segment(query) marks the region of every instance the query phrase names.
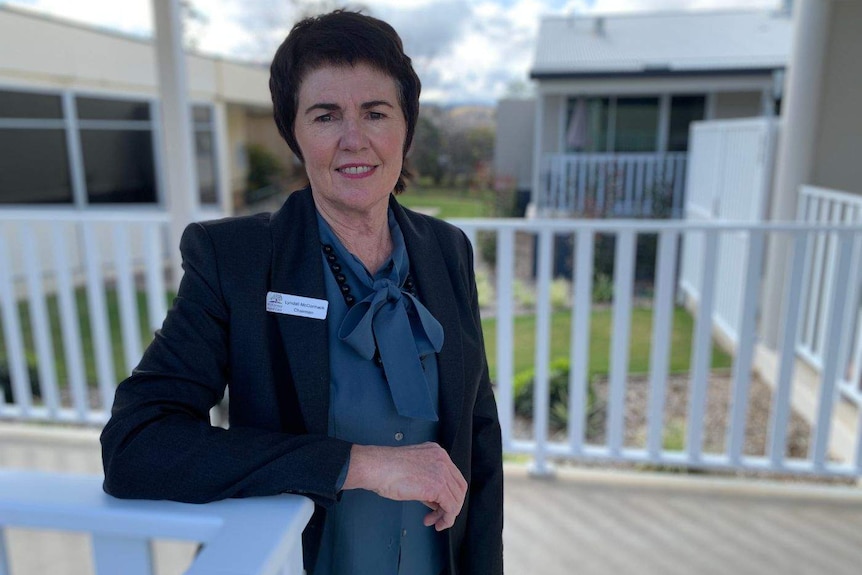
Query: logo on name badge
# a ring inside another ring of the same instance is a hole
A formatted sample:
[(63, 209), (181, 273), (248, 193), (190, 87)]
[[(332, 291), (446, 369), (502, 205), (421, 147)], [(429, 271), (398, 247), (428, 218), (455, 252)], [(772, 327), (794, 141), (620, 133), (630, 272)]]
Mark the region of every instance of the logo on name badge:
[(268, 312), (294, 316), (321, 320), (326, 318), (329, 302), (325, 300), (275, 292), (268, 292), (266, 298), (266, 311)]

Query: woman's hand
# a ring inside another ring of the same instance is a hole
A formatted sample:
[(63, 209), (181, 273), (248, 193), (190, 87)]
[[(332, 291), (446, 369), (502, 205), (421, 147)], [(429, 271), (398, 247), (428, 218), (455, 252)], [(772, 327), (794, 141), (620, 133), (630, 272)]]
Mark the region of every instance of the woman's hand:
[(423, 444), (400, 447), (352, 445), (348, 474), (342, 489), (364, 489), (372, 491), (384, 498), (401, 501), (420, 501), (433, 510), (423, 519), (426, 526), (435, 526), (437, 532), (452, 526), (463, 505), (467, 488), (467, 482), (444, 449), (435, 443), (428, 442)]

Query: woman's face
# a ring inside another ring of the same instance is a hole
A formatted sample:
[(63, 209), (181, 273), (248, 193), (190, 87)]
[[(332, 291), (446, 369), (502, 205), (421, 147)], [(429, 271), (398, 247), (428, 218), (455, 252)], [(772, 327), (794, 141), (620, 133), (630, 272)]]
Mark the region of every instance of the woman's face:
[(318, 206), (326, 211), (337, 210), (345, 215), (352, 213), (368, 213), (385, 205), (401, 173), (406, 132), (406, 122), (399, 101), (396, 83), (390, 76), (362, 63), (352, 66), (326, 66), (308, 73), (299, 87), (297, 116), (295, 122), (295, 136), (304, 158), (305, 168)]

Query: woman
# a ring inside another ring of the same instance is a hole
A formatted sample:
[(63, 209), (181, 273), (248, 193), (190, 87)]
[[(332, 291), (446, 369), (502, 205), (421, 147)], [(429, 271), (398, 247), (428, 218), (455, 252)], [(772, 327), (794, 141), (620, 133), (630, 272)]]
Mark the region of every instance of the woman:
[[(119, 497), (205, 502), (223, 498), (299, 493), (314, 499), (316, 510), (303, 535), (305, 569), (312, 574), (462, 574), (502, 572), (502, 476), (500, 430), (486, 366), (470, 246), (464, 234), (451, 225), (402, 209), (391, 194), (404, 190), (404, 160), (417, 122), (420, 83), (395, 31), (385, 22), (356, 13), (338, 11), (296, 24), (272, 63), (270, 84), (278, 130), (305, 167), (311, 186), (291, 195), (278, 213), (189, 225), (181, 242), (185, 273), (173, 307), (133, 375), (118, 387), (111, 417), (102, 435), (106, 492)], [(207, 413), (221, 398), (230, 385), (230, 430), (211, 427)]]

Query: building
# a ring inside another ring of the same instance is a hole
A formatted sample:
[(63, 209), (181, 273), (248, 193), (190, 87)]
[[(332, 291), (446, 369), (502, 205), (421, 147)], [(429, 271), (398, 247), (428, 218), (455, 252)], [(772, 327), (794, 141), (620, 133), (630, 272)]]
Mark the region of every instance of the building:
[(788, 9), (776, 11), (712, 12), (675, 12), (589, 17), (548, 17), (541, 21), (535, 58), (530, 74), (537, 84), (534, 143), (532, 150), (532, 204), (542, 213), (624, 216), (681, 217), (690, 124), (694, 121), (776, 115), (780, 109), (791, 38), (791, 19)]
[[(162, 136), (155, 49), (150, 40), (84, 26), (6, 6), (0, 8), (0, 206), (45, 206), (85, 210), (89, 208), (165, 207), (165, 176), (159, 143)], [(253, 144), (265, 147), (287, 167), (293, 162), (289, 151), (278, 135), (271, 118), (267, 67), (189, 53), (186, 60), (196, 159), (195, 168), (202, 215), (227, 215), (243, 204), (248, 166), (246, 147)]]

